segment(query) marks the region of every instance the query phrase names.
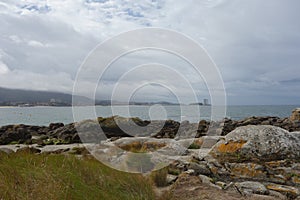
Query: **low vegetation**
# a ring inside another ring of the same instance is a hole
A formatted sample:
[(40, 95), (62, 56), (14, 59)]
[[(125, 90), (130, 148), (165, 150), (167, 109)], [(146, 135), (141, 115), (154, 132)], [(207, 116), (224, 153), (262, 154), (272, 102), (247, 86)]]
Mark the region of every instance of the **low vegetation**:
[(148, 200), (155, 199), (155, 195), (153, 191), (153, 182), (150, 180), (140, 175), (121, 172), (114, 170), (100, 163), (94, 159), (86, 157), (81, 159), (76, 158), (74, 155), (55, 155), (31, 154), (27, 152), (21, 152), (8, 155), (6, 154), (0, 154), (0, 199), (72, 199), (79, 199), (124, 200), (132, 200), (136, 199), (141, 200)]
[(157, 187), (164, 187), (168, 185), (167, 179), (168, 171), (168, 167), (166, 167), (161, 169), (160, 169), (152, 172), (150, 176), (151, 179)]

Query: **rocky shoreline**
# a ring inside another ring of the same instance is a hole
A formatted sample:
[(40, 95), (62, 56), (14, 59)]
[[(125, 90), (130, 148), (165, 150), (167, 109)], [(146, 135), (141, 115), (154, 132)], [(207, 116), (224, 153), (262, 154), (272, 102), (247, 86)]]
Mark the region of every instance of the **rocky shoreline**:
[[(154, 166), (162, 161), (169, 161), (167, 180), (171, 190), (175, 188), (183, 181), (191, 180), (196, 178), (201, 183), (224, 192), (234, 192), (242, 196), (252, 196), (263, 199), (300, 199), (300, 109), (295, 109), (290, 118), (266, 117), (251, 117), (238, 121), (225, 119), (221, 122), (209, 122), (203, 120), (195, 124), (187, 122), (179, 122), (168, 120), (160, 130), (161, 122), (157, 121), (150, 122), (134, 118), (130, 119), (140, 126), (145, 127), (145, 132), (141, 133), (132, 129), (135, 137), (131, 137), (119, 128), (120, 124), (126, 128), (132, 128), (128, 118), (117, 117), (103, 118), (65, 125), (60, 123), (56, 123), (45, 126), (13, 125), (0, 127), (0, 151), (11, 154), (15, 151), (28, 151), (34, 153), (56, 153), (84, 155), (92, 154), (105, 155), (113, 155), (117, 147), (127, 152), (147, 152), (150, 156), (148, 162)], [(80, 138), (76, 128), (84, 128), (86, 134), (92, 138), (96, 133), (92, 130), (99, 123), (108, 139), (99, 140), (99, 145), (89, 148), (80, 143)], [(113, 163), (117, 166), (124, 166), (128, 168), (140, 170), (140, 166), (130, 165), (127, 160), (133, 158), (128, 154), (118, 152), (118, 156), (114, 157)], [(187, 184), (185, 190), (192, 191), (191, 185)], [(196, 133), (194, 139), (189, 137), (192, 133)], [(145, 171), (147, 166), (143, 166)]]
[[(187, 121), (179, 122), (171, 120), (164, 121), (152, 121), (142, 120), (138, 118), (125, 118), (116, 116), (105, 118), (100, 117), (96, 120), (88, 120), (77, 123), (64, 124), (62, 123), (52, 123), (48, 126), (35, 126), (20, 124), (12, 125), (8, 125), (0, 127), (0, 145), (15, 144), (38, 144), (42, 145), (61, 144), (81, 143), (81, 141), (76, 128), (84, 127), (86, 134), (99, 134), (92, 132), (99, 123), (104, 133), (107, 138), (118, 138), (123, 137), (138, 136), (158, 138), (177, 138), (183, 135), (192, 136), (198, 138), (209, 135), (217, 135), (224, 136), (226, 135), (238, 127), (250, 125), (269, 125), (279, 127), (291, 132), (300, 131), (300, 122), (299, 109), (295, 109), (291, 117), (287, 118), (271, 117), (251, 117), (241, 120), (233, 120), (225, 118), (222, 122), (213, 122), (202, 120), (198, 123), (190, 123)], [(146, 127), (143, 133), (135, 133), (135, 127), (127, 122), (131, 119), (137, 126)], [(126, 129), (133, 131), (130, 135), (124, 132), (119, 126), (120, 125)]]

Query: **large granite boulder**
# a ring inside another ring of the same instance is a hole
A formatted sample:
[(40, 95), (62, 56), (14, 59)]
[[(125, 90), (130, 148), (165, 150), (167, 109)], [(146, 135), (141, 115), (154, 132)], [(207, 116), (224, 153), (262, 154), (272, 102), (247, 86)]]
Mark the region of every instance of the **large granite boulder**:
[(139, 132), (139, 127), (143, 127), (149, 124), (149, 122), (144, 121), (138, 118), (128, 118), (117, 116), (114, 116), (105, 118), (99, 117), (97, 120), (101, 128), (105, 134), (108, 138), (113, 137), (123, 137), (136, 136), (142, 133)]
[[(229, 133), (210, 150), (209, 155), (210, 155), (206, 160), (210, 170), (212, 172), (211, 176), (220, 178), (222, 180), (239, 181), (258, 181), (264, 184), (265, 186), (277, 184), (279, 189), (267, 187), (270, 190), (278, 191), (293, 197), (299, 195), (300, 177), (300, 132), (289, 132), (281, 128), (267, 125), (247, 125), (249, 126), (240, 127)], [(280, 188), (296, 188), (294, 192), (288, 192), (285, 190), (280, 190)]]
[(167, 166), (174, 161), (180, 159), (180, 156), (185, 155), (188, 153), (187, 147), (183, 146), (180, 142), (173, 139), (165, 138), (161, 139), (145, 137), (124, 137), (113, 141), (109, 140), (103, 141), (99, 144), (88, 147), (88, 149), (91, 153), (94, 156), (102, 162), (114, 168), (119, 169), (130, 172), (141, 172), (145, 173), (155, 169), (159, 169)]
[(216, 158), (220, 161), (240, 162), (251, 161), (257, 161), (262, 162), (286, 159), (300, 160), (300, 132), (289, 132), (281, 128), (267, 125), (248, 125), (250, 126), (239, 127), (225, 136), (225, 139), (217, 143), (212, 150), (211, 155)]
[(112, 143), (116, 145), (116, 146), (126, 151), (137, 152), (152, 152), (162, 148), (166, 146), (172, 140), (168, 139), (163, 139), (159, 140), (159, 139), (143, 137), (139, 137), (127, 138), (126, 137), (117, 140)]
[(248, 181), (244, 182), (239, 182), (235, 184), (236, 189), (241, 193), (246, 196), (246, 195), (253, 194), (260, 194), (264, 195), (269, 194), (269, 192), (266, 187), (262, 184), (258, 182)]

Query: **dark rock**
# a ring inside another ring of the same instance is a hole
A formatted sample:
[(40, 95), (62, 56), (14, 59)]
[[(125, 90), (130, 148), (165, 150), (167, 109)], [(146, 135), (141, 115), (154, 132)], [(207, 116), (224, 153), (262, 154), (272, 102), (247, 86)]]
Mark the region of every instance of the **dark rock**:
[(65, 149), (59, 149), (52, 151), (46, 153), (50, 154), (62, 154), (69, 151), (71, 149), (67, 148)]
[[(153, 135), (153, 137), (160, 138), (175, 138), (177, 133), (178, 134), (179, 134), (178, 131), (179, 131), (180, 123), (172, 120), (166, 120), (162, 128), (157, 134)], [(160, 122), (155, 122), (158, 123), (160, 126), (161, 122)]]
[(49, 129), (52, 130), (54, 130), (62, 127), (65, 125), (62, 123), (50, 123), (49, 125)]
[(147, 125), (149, 123), (137, 118), (127, 118), (116, 116), (112, 116), (114, 117), (102, 118), (98, 118), (98, 121), (102, 130), (103, 130), (105, 134), (108, 138), (113, 137), (125, 137), (136, 136), (140, 134), (137, 127), (142, 127)]
[(51, 123), (48, 127), (44, 126), (15, 125), (11, 125), (0, 127), (0, 144), (25, 144), (38, 143), (44, 145), (41, 143), (50, 144), (49, 141), (55, 143), (59, 140), (61, 144), (68, 143), (79, 143), (83, 140), (82, 142), (93, 142), (97, 143), (108, 138), (112, 138), (131, 137), (131, 136), (140, 137), (171, 138), (179, 139), (188, 138), (197, 138), (208, 135), (220, 135), (224, 136), (239, 127), (250, 125), (271, 125), (280, 127), (290, 132), (300, 131), (300, 122), (297, 118), (300, 109), (296, 109), (290, 118), (266, 117), (251, 117), (237, 121), (225, 118), (222, 122), (213, 122), (202, 120), (198, 123), (189, 123), (187, 120), (180, 123), (172, 120), (160, 121), (162, 120), (146, 121), (136, 118), (127, 118), (115, 116), (104, 118), (101, 117), (96, 120), (86, 120), (81, 122), (64, 125), (63, 123)]
[(199, 163), (191, 162), (188, 167), (188, 169), (190, 169), (194, 170), (196, 176), (197, 175), (201, 175), (199, 174), (206, 175), (210, 175), (212, 174), (210, 170), (206, 165), (205, 163)]
[(79, 143), (80, 141), (78, 136), (76, 136), (77, 132), (77, 131), (74, 124), (72, 123), (56, 129), (54, 131), (50, 131), (48, 135), (50, 136), (50, 140), (52, 138), (56, 138), (61, 141), (61, 143), (67, 144), (74, 143)]
[(13, 143), (11, 142), (18, 143), (23, 143), (31, 139), (31, 134), (27, 128), (23, 125), (22, 124), (20, 125), (12, 125), (1, 127), (0, 132), (0, 144), (3, 145)]

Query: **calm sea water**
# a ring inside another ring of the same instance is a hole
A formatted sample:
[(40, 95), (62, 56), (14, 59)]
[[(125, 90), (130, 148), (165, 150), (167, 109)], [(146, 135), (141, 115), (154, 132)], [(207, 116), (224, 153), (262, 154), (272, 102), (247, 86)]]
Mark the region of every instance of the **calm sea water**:
[[(80, 114), (80, 117), (75, 119), (92, 119), (96, 116), (109, 117), (107, 116), (118, 115), (126, 117), (132, 116), (133, 117), (138, 117), (145, 120), (154, 119), (172, 119), (178, 121), (188, 120), (195, 123), (201, 119), (210, 119), (211, 107), (207, 106), (166, 106), (162, 107), (156, 106), (128, 106), (113, 106), (113, 110), (108, 106), (96, 106), (96, 114), (90, 113), (91, 107), (76, 107)], [(42, 125), (47, 125), (53, 122), (58, 122), (69, 123), (74, 122), (73, 115), (71, 107), (20, 107), (6, 108), (2, 107), (0, 110), (0, 126), (10, 124), (17, 124)], [(236, 120), (245, 118), (251, 116), (271, 116), (286, 117), (290, 116), (292, 110), (300, 106), (295, 105), (273, 106), (267, 106), (228, 106), (226, 116)], [(199, 109), (200, 111), (200, 117), (199, 114)]]

